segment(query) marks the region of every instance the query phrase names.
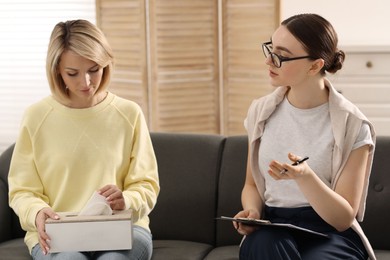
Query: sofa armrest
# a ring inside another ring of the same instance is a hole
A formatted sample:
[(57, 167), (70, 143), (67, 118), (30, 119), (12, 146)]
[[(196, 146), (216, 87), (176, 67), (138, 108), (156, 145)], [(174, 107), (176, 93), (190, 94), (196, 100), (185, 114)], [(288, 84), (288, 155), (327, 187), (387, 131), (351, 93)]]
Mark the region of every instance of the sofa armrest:
[(8, 174), (10, 161), (12, 156), (13, 149), (13, 145), (3, 152), (0, 157), (0, 242), (8, 240), (12, 238), (12, 230), (11, 232), (12, 222), (11, 217), (13, 212), (8, 203)]
[(382, 249), (386, 250), (390, 249), (390, 240), (388, 239), (390, 231), (390, 227), (387, 223), (390, 218), (390, 205), (388, 202), (390, 199), (390, 163), (389, 159), (390, 149), (390, 136), (378, 136), (377, 138), (374, 158), (370, 180), (369, 184), (368, 193), (366, 204), (366, 210), (363, 222), (360, 224), (374, 249)]
[(0, 155), (0, 243), (12, 239), (22, 237), (24, 236), (25, 232), (21, 229), (18, 217), (17, 217), (13, 211), (9, 206), (8, 186), (8, 175), (10, 163), (14, 147), (14, 143), (6, 150)]

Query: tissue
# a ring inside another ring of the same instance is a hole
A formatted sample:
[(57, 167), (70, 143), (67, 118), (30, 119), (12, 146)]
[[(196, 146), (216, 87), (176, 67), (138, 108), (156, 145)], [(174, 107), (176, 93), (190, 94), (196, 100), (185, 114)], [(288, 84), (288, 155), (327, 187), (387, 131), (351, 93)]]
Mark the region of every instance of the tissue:
[(112, 210), (108, 202), (107, 202), (105, 197), (96, 192), (94, 192), (91, 197), (86, 204), (83, 209), (79, 212), (79, 216), (88, 216), (107, 215), (112, 215)]

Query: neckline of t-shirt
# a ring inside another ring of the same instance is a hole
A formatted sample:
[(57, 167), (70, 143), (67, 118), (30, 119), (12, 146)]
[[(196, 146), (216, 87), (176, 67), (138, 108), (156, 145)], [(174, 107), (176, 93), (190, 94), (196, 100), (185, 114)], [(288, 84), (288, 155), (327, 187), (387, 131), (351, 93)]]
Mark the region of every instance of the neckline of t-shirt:
[(283, 101), (284, 104), (289, 107), (289, 109), (294, 111), (298, 113), (310, 113), (317, 112), (323, 110), (328, 109), (329, 105), (329, 102), (324, 103), (318, 106), (311, 108), (304, 109), (302, 108), (298, 108), (291, 104), (287, 97), (286, 95)]

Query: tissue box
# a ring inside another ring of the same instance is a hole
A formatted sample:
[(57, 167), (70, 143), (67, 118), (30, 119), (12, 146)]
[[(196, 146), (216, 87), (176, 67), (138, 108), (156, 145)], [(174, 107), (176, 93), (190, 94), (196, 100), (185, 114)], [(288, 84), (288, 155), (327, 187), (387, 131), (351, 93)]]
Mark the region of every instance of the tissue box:
[(78, 216), (77, 214), (66, 212), (58, 213), (60, 216), (60, 220), (47, 219), (46, 224), (46, 231), (50, 238), (50, 253), (69, 251), (94, 251), (117, 250), (127, 250), (132, 248), (132, 233), (131, 210), (127, 210), (123, 211), (114, 211), (112, 215), (86, 216)]

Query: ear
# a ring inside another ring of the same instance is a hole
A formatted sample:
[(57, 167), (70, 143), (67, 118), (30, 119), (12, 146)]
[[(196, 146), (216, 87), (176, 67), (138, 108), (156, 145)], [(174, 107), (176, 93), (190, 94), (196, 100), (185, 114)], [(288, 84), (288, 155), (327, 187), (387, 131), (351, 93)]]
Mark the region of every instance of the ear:
[(320, 58), (315, 60), (314, 60), (308, 72), (309, 74), (314, 75), (321, 71), (321, 70), (324, 66), (324, 60)]

